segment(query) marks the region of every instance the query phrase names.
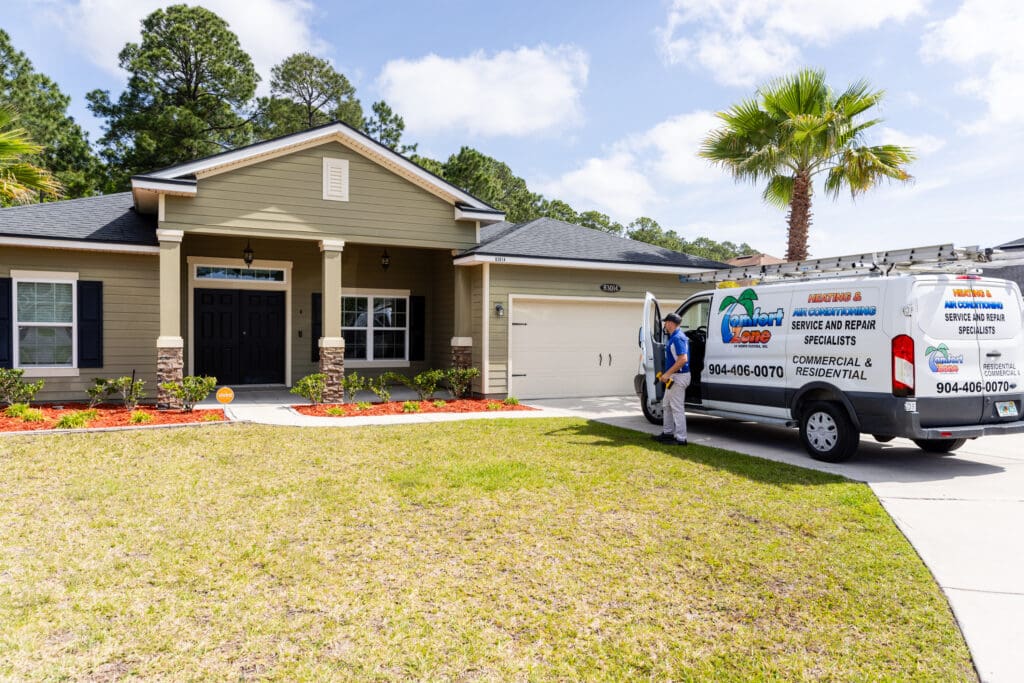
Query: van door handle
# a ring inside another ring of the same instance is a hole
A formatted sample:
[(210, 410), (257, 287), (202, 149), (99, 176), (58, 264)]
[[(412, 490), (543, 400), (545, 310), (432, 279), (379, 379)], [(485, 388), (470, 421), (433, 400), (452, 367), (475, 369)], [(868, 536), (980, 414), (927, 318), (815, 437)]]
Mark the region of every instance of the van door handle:
[(991, 357), (995, 358), (997, 357), (1001, 357), (1001, 352), (997, 351), (991, 351), (987, 353), (986, 352), (986, 357)]

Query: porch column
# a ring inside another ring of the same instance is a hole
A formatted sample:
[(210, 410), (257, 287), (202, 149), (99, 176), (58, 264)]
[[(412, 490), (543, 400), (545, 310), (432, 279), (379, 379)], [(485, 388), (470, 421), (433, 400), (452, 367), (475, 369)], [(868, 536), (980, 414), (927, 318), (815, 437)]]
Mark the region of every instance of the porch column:
[(181, 406), (176, 399), (159, 386), (165, 382), (180, 382), (183, 377), (183, 339), (181, 333), (181, 247), (184, 231), (176, 230), (158, 229), (156, 233), (159, 241), (159, 336), (157, 340), (157, 404), (159, 408), (177, 408)]
[(454, 309), (454, 335), (451, 341), (451, 359), (453, 367), (465, 368), (472, 366), (472, 332), (471, 313), (472, 303), (471, 280), (472, 271), (470, 267), (455, 266)]
[(319, 243), (322, 254), (322, 335), (318, 342), (320, 352), (319, 369), (326, 377), (326, 387), (323, 401), (330, 403), (341, 403), (344, 399), (343, 383), (344, 375), (344, 358), (345, 342), (341, 335), (342, 255), (345, 244), (343, 240), (324, 240)]

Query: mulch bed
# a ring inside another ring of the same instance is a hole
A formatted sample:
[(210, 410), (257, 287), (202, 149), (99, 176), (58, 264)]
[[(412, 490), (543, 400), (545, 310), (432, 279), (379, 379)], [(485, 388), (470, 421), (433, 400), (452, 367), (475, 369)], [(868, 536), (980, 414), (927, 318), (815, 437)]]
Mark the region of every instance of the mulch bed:
[[(152, 418), (148, 421), (136, 424), (130, 424), (131, 412), (119, 405), (100, 404), (92, 409), (97, 412), (96, 418), (88, 421), (85, 428), (120, 427), (199, 423), (214, 421), (222, 421), (226, 419), (222, 409), (198, 410), (188, 413), (175, 410), (171, 411), (157, 410), (151, 407), (139, 406), (136, 410), (146, 413)], [(41, 410), (45, 419), (39, 422), (28, 422), (16, 417), (8, 417), (0, 406), (0, 431), (30, 431), (55, 429), (57, 421), (67, 413), (89, 409), (86, 403), (62, 403), (60, 404), (34, 404), (31, 408)]]
[[(346, 404), (295, 405), (291, 407), (303, 415), (319, 417), (341, 417), (439, 413), (457, 413), (524, 410), (537, 410), (524, 405), (507, 405), (500, 401), (479, 399), (447, 400), (444, 406), (436, 407), (432, 401), (412, 401), (420, 407), (416, 412), (406, 412), (403, 408), (405, 402), (395, 401), (384, 403), (375, 403), (361, 410), (354, 403)], [(329, 409), (336, 413), (338, 409), (344, 410), (344, 414), (330, 414)], [(493, 405), (498, 408), (488, 408)]]

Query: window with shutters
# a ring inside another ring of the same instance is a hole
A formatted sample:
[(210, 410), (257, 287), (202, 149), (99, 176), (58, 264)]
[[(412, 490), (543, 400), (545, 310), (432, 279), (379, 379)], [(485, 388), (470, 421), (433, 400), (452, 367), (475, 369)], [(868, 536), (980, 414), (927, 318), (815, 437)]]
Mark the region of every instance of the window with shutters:
[(378, 295), (360, 295), (342, 297), (342, 334), (345, 340), (345, 361), (408, 361), (409, 301), (408, 296)]
[(334, 201), (349, 201), (349, 160), (324, 157), (323, 162), (323, 199)]
[(42, 368), (77, 368), (77, 279), (75, 274), (53, 273), (26, 273), (13, 278), (13, 333), (14, 367), (27, 369)]

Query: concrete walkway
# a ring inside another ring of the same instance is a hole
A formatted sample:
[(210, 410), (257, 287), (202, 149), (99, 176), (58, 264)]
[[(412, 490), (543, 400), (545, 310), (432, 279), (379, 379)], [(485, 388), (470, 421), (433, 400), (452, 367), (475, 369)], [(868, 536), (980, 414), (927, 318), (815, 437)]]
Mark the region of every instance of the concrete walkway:
[[(827, 464), (810, 459), (800, 445), (796, 430), (689, 415), (689, 441), (842, 475), (869, 484), (893, 519), (919, 553), (949, 599), (983, 682), (1024, 681), (1024, 435), (984, 438), (971, 441), (953, 454), (941, 456), (924, 453), (908, 440), (898, 439), (883, 445), (865, 436), (855, 457), (843, 464)], [(643, 419), (636, 396), (593, 399), (564, 399), (529, 402), (545, 408), (648, 433), (661, 430)]]

